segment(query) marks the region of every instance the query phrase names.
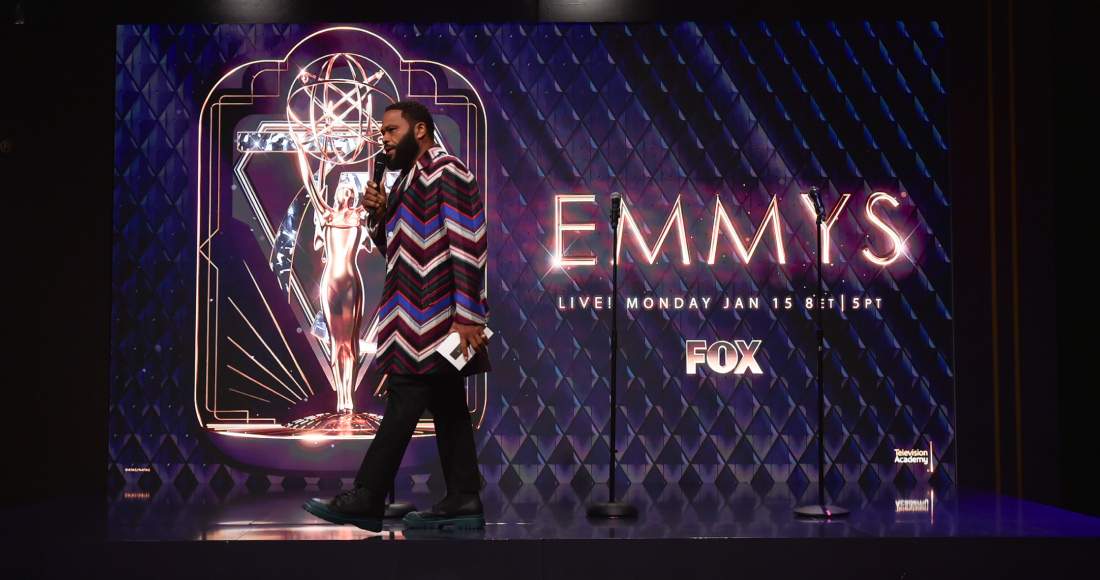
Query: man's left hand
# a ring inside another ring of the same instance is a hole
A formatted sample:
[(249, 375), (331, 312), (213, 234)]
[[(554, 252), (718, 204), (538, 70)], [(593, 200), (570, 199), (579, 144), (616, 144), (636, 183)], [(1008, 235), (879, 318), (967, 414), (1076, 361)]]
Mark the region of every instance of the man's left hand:
[(484, 335), (485, 325), (469, 325), (453, 322), (449, 332), (458, 332), (460, 339), (460, 344), (461, 352), (465, 354), (469, 353), (468, 347), (477, 350), (483, 350), (488, 344), (488, 338)]

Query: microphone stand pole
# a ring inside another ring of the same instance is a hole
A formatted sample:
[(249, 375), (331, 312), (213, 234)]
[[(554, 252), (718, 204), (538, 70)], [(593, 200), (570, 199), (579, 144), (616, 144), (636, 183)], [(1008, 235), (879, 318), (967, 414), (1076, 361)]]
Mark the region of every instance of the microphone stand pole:
[(409, 513), (417, 511), (416, 506), (410, 502), (397, 502), (395, 498), (395, 486), (390, 489), (388, 497), (388, 501), (385, 507), (384, 518), (402, 518)]
[(615, 476), (617, 460), (616, 439), (616, 417), (618, 409), (616, 397), (618, 342), (617, 338), (618, 332), (617, 322), (618, 286), (617, 280), (619, 243), (617, 235), (620, 215), (621, 196), (613, 193), (610, 221), (612, 229), (613, 252), (612, 259), (612, 285), (611, 307), (612, 311), (611, 342), (611, 355), (610, 364), (611, 368), (610, 387), (611, 411), (609, 424), (610, 432), (610, 447), (609, 501), (592, 504), (587, 509), (587, 516), (593, 518), (624, 518), (635, 517), (639, 514), (637, 508), (628, 502), (616, 502), (615, 485)]
[(823, 246), (822, 241), (825, 218), (824, 208), (820, 200), (818, 188), (814, 187), (810, 192), (815, 207), (817, 230), (817, 291), (815, 297), (817, 313), (816, 335), (817, 343), (817, 364), (818, 422), (815, 434), (818, 442), (818, 504), (803, 506), (794, 509), (794, 513), (799, 516), (814, 518), (828, 518), (846, 516), (851, 512), (836, 506), (826, 505), (825, 476), (825, 456), (823, 432), (825, 417), (825, 401), (823, 385), (824, 361), (824, 328), (823, 324), (824, 296), (822, 269), (823, 259)]

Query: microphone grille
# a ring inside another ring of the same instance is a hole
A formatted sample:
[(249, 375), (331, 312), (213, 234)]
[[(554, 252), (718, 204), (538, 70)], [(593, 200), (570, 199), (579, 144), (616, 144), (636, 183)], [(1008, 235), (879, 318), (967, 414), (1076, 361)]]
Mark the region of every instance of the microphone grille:
[(612, 200), (616, 201), (621, 199), (622, 195), (620, 192), (613, 192), (611, 195)]

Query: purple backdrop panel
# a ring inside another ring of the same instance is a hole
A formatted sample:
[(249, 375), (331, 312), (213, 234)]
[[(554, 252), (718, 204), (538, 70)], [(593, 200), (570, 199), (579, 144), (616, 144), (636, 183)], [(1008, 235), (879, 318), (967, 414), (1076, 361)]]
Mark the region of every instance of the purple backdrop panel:
[[(290, 134), (285, 107), (299, 72), (329, 54), (349, 54), (382, 72), (386, 95), (421, 100), (439, 117), (439, 139), (461, 159), (474, 161), (487, 209), (493, 372), (468, 383), (483, 473), (488, 481), (590, 484), (608, 479), (611, 259), (614, 246), (607, 216), (612, 192), (622, 193), (618, 447), (623, 478), (632, 482), (787, 482), (800, 487), (818, 478), (815, 305), (816, 226), (805, 192), (818, 185), (826, 208), (826, 477), (833, 482), (950, 482), (954, 467), (954, 402), (950, 223), (945, 36), (935, 23), (701, 25), (689, 24), (456, 25), (262, 26), (123, 26), (118, 29), (116, 124), (116, 204), (109, 472), (112, 483), (263, 484), (281, 475), (344, 475), (370, 437), (336, 437), (321, 444), (278, 434), (223, 443), (225, 429), (242, 421), (208, 411), (210, 376), (219, 377), (218, 404), (281, 429), (302, 428), (337, 405), (333, 367), (315, 318), (321, 308), (315, 291), (325, 267), (313, 243), (324, 229), (300, 193), (304, 186), (294, 152), (266, 153), (235, 140), (242, 134)], [(354, 407), (366, 415), (382, 413), (384, 384), (367, 369), (369, 334), (364, 331)], [(275, 262), (280, 226), (295, 223), (298, 296)], [(362, 276), (364, 329), (373, 315), (381, 273), (372, 253), (357, 255)], [(283, 96), (214, 114), (211, 103), (260, 88)], [(346, 165), (329, 174), (331, 190), (366, 170)], [(407, 468), (428, 469), (434, 445), (420, 446)]]

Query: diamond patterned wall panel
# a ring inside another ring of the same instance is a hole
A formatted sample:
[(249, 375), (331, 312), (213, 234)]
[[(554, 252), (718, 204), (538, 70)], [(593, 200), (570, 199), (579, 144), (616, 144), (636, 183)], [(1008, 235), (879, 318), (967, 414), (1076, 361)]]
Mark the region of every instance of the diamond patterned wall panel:
[[(827, 450), (830, 481), (881, 482), (949, 481), (954, 475), (954, 401), (950, 227), (945, 36), (935, 23), (686, 25), (585, 24), (367, 25), (408, 55), (451, 63), (489, 100), (490, 298), (497, 332), (491, 394), (478, 445), (483, 472), (489, 481), (586, 485), (609, 478), (609, 312), (591, 307), (560, 308), (559, 299), (610, 295), (611, 232), (605, 216), (611, 192), (623, 192), (646, 244), (652, 245), (679, 199), (690, 262), (683, 265), (674, 230), (651, 265), (629, 231), (624, 232), (620, 281), (623, 297), (712, 300), (710, 308), (620, 310), (619, 423), (620, 476), (632, 482), (789, 483), (798, 486), (817, 479), (817, 445)], [(109, 472), (112, 483), (256, 484), (264, 470), (230, 469), (206, 439), (193, 413), (193, 223), (194, 123), (205, 92), (233, 63), (276, 57), (320, 26), (120, 26), (116, 54), (116, 192)], [(817, 442), (816, 346), (812, 313), (799, 304), (814, 292), (815, 227), (797, 194), (819, 185), (828, 209), (847, 193), (852, 201), (836, 222), (824, 283), (833, 296), (881, 298), (881, 307), (827, 311), (825, 441)], [(760, 340), (761, 375), (685, 374), (685, 340)], [(721, 235), (714, 264), (706, 264), (716, 203), (720, 200), (741, 233), (754, 230), (776, 196), (786, 263), (779, 263), (779, 245), (767, 234), (747, 266)], [(571, 237), (568, 255), (597, 257), (596, 267), (552, 268), (555, 194), (594, 193), (597, 204), (570, 204), (570, 220), (596, 222), (596, 231)], [(875, 191), (888, 192), (900, 205), (878, 208), (905, 237), (906, 254), (885, 268), (867, 262), (864, 248), (883, 253), (891, 242), (866, 216), (864, 204)], [(894, 450), (931, 446), (936, 469), (894, 463)], [(717, 307), (727, 299), (757, 297), (764, 306), (755, 310)]]

